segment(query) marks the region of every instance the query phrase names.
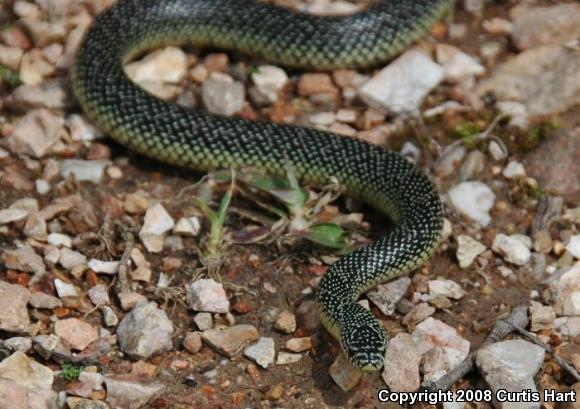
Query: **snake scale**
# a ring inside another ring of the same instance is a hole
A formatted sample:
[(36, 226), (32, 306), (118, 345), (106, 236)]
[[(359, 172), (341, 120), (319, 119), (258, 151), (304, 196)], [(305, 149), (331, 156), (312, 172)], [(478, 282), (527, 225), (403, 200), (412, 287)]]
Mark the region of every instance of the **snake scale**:
[(284, 177), (289, 162), (302, 183), (319, 186), (328, 183), (333, 176), (346, 188), (348, 194), (361, 199), (391, 217), (397, 224), (389, 233), (373, 243), (350, 253), (333, 264), (321, 281), (317, 293), (317, 309), (324, 325), (339, 341), (351, 364), (365, 371), (379, 370), (383, 365), (387, 339), (384, 329), (371, 313), (356, 302), (360, 295), (376, 285), (408, 272), (430, 256), (439, 242), (442, 229), (442, 206), (437, 193), (429, 179), (397, 153), (357, 140), (310, 128), (217, 116), (202, 110), (191, 110), (157, 99), (132, 83), (124, 73), (123, 64), (146, 50), (167, 45), (190, 45), (239, 51), (291, 67), (327, 70), (340, 68), (372, 66), (391, 58), (427, 31), (434, 22), (451, 12), (455, 0), (379, 0), (364, 11), (350, 16), (313, 16), (250, 0), (121, 0), (97, 17), (80, 46), (72, 72), (73, 88), (81, 106), (92, 121), (115, 140), (143, 155), (171, 164), (199, 170), (250, 167)]

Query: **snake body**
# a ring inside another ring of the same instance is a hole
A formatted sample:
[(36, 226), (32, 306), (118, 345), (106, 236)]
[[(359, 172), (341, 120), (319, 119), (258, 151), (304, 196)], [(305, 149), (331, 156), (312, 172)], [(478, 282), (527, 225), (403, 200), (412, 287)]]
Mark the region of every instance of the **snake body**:
[(328, 183), (331, 176), (336, 177), (350, 195), (359, 198), (389, 215), (396, 223), (396, 227), (382, 238), (339, 259), (322, 279), (317, 290), (317, 309), (324, 325), (339, 341), (350, 362), (363, 370), (372, 371), (382, 368), (387, 341), (384, 329), (369, 311), (355, 302), (361, 294), (378, 284), (403, 274), (416, 267), (431, 255), (440, 239), (442, 228), (442, 207), (437, 193), (429, 179), (398, 154), (361, 141), (310, 128), (218, 116), (201, 110), (191, 110), (157, 99), (132, 83), (124, 73), (123, 64), (145, 50), (171, 44), (189, 44), (197, 46), (224, 48), (254, 55), (288, 66), (327, 69), (373, 65), (390, 58), (419, 37), (436, 21), (452, 10), (455, 0), (381, 0), (358, 14), (340, 17), (323, 17), (301, 14), (271, 5), (245, 0), (121, 0), (96, 18), (80, 46), (72, 72), (73, 88), (82, 108), (94, 123), (118, 142), (144, 155), (171, 164), (202, 170), (250, 167), (283, 177), (289, 163), (303, 184), (320, 185)]

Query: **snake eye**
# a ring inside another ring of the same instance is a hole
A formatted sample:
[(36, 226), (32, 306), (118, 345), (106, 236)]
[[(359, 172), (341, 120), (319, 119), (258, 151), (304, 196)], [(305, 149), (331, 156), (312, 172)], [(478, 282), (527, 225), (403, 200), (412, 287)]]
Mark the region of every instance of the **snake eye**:
[(382, 368), (387, 344), (387, 340), (383, 331), (378, 324), (369, 323), (353, 328), (346, 337), (343, 332), (343, 347), (352, 365), (366, 372), (378, 371)]

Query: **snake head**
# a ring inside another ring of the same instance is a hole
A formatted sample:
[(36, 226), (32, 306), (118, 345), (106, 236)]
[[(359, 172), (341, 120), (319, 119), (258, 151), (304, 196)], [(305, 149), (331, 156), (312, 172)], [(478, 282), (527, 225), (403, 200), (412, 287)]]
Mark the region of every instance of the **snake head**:
[(358, 319), (350, 321), (344, 322), (342, 330), (342, 347), (352, 365), (365, 372), (373, 372), (378, 371), (383, 367), (385, 354), (388, 343), (386, 335), (380, 323), (374, 318), (370, 312), (356, 304), (356, 314), (353, 315)]

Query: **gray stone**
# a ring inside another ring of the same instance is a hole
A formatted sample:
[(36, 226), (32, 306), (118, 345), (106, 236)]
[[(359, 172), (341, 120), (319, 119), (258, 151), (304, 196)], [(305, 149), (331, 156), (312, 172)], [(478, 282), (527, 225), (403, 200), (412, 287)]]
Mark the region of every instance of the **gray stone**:
[(138, 359), (146, 359), (156, 354), (170, 350), (173, 346), (171, 337), (174, 331), (173, 325), (163, 310), (159, 309), (154, 302), (138, 304), (124, 317), (118, 327), (117, 332), (120, 349), (132, 357)]
[(366, 294), (370, 301), (378, 307), (385, 316), (389, 316), (394, 313), (397, 303), (400, 301), (407, 291), (411, 283), (411, 281), (409, 277), (404, 276), (400, 278), (378, 286), (374, 289), (367, 292)]
[(259, 338), (259, 334), (255, 327), (248, 325), (237, 325), (232, 327), (223, 329), (210, 329), (203, 332), (202, 335), (203, 340), (211, 347), (218, 352), (230, 358), (236, 355), (244, 349), (250, 342), (257, 341)]
[(12, 333), (25, 333), (29, 331), (30, 327), (30, 318), (28, 314), (27, 305), (31, 295), (29, 290), (19, 285), (15, 285), (0, 281), (0, 330)]
[(225, 74), (218, 74), (214, 73), (202, 84), (202, 98), (205, 106), (208, 111), (215, 114), (230, 116), (238, 112), (242, 109), (245, 102), (245, 86), (240, 82), (235, 81)]
[(54, 374), (52, 370), (47, 367), (40, 364), (30, 358), (20, 351), (16, 351), (11, 355), (0, 363), (0, 379), (9, 380), (13, 381), (19, 385), (33, 390), (46, 389), (51, 389), (54, 378)]
[(457, 250), (457, 258), (459, 262), (459, 266), (462, 268), (466, 268), (470, 266), (477, 256), (483, 253), (487, 249), (484, 245), (469, 236), (465, 235), (459, 235), (457, 238), (458, 247)]
[(107, 390), (107, 396), (106, 401), (115, 408), (132, 409), (138, 409), (143, 407), (152, 400), (162, 394), (166, 387), (162, 384), (150, 381), (144, 381), (143, 378), (131, 375), (111, 375), (105, 377), (105, 382)]
[(492, 250), (502, 256), (506, 261), (519, 266), (525, 265), (531, 260), (531, 253), (529, 247), (522, 243), (523, 242), (513, 235), (508, 236), (501, 233), (495, 236), (492, 246)]
[(329, 367), (329, 374), (336, 384), (345, 392), (349, 391), (355, 387), (359, 382), (362, 376), (362, 373), (359, 369), (352, 366), (342, 351), (341, 350), (334, 363)]
[(491, 217), (489, 213), (495, 202), (495, 195), (491, 189), (484, 183), (475, 181), (463, 182), (451, 188), (448, 193), (453, 206), (460, 212), (472, 220), (476, 221), (483, 226), (487, 226), (491, 221)]
[(260, 366), (265, 369), (274, 362), (275, 352), (274, 339), (272, 338), (261, 337), (256, 344), (251, 345), (245, 348), (244, 352), (244, 356), (256, 362)]

